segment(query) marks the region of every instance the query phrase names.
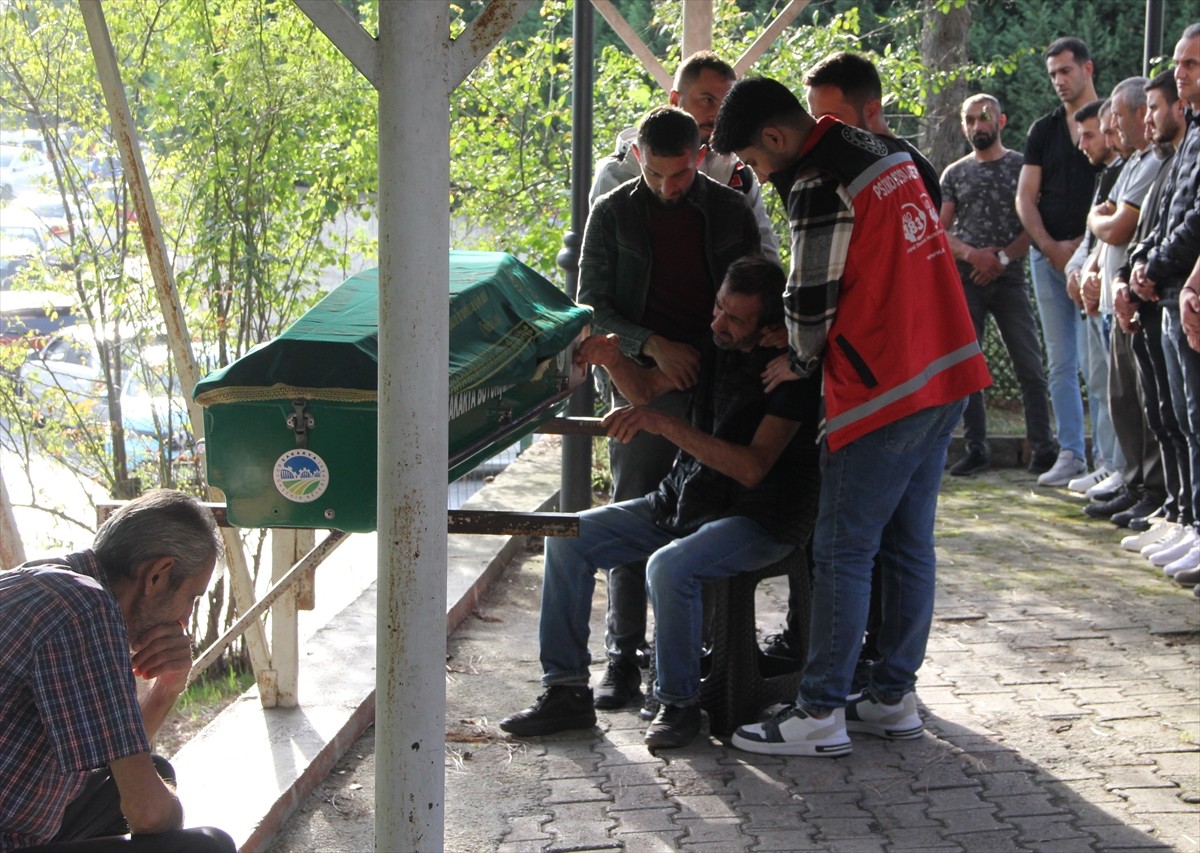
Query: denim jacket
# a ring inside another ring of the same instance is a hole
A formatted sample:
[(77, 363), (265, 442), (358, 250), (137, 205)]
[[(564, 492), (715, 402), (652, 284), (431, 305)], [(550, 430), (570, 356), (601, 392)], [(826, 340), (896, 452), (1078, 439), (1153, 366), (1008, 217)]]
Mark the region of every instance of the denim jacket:
[[(586, 225), (580, 260), (578, 301), (594, 308), (593, 330), (619, 334), (623, 353), (639, 358), (644, 342), (653, 332), (639, 324), (646, 304), (652, 260), (647, 205), (653, 203), (649, 190), (640, 177), (623, 184), (596, 200)], [(712, 303), (728, 266), (739, 257), (760, 251), (761, 240), (755, 216), (743, 194), (720, 184), (699, 172), (683, 202), (697, 207), (704, 219), (706, 265), (712, 281), (702, 297)]]

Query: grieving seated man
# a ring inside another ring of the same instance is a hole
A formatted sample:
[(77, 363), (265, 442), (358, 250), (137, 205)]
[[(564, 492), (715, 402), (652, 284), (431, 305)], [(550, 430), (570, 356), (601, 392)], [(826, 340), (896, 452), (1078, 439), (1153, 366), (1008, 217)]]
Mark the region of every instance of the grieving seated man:
[[(174, 772), (165, 760), (150, 753), (150, 744), (186, 684), (192, 662), (191, 641), (184, 628), (211, 578), (223, 546), (212, 514), (195, 499), (176, 491), (154, 490), (124, 505), (100, 527), (91, 548), (54, 559), (38, 560), (0, 574), (0, 851), (19, 849), (79, 853), (141, 850), (156, 853), (234, 853), (235, 844), (228, 834), (212, 827), (184, 829), (182, 807), (173, 789)], [(135, 678), (147, 683), (140, 696)]]
[(644, 497), (581, 512), (578, 538), (547, 538), (541, 607), (540, 654), (545, 692), (531, 707), (501, 720), (500, 729), (519, 736), (535, 736), (595, 726), (596, 718), (589, 681), (589, 621), (596, 571), (647, 557), (647, 587), (655, 618), (658, 711), (644, 738), (652, 750), (684, 746), (700, 731), (701, 711), (698, 704), (703, 613), (702, 584), (776, 563), (802, 542), (813, 514), (802, 509), (816, 498), (804, 496), (801, 484), (815, 468), (819, 379), (786, 382), (766, 391), (761, 376), (781, 350), (760, 344), (764, 336), (782, 327), (785, 275), (777, 264), (757, 254), (733, 261), (717, 293), (713, 313), (711, 342), (704, 349), (687, 421), (644, 405), (675, 386), (657, 367), (646, 367), (622, 355), (616, 335), (594, 335), (583, 342), (575, 359), (604, 367), (631, 405), (613, 411), (602, 421), (610, 437), (627, 442), (641, 430), (662, 436), (680, 448), (673, 466), (656, 491)]

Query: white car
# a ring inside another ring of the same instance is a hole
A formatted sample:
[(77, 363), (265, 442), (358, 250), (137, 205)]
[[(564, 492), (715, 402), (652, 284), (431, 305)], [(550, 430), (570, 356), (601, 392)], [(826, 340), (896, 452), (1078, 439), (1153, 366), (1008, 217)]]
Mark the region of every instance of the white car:
[[(129, 335), (117, 347), (112, 340), (103, 343), (111, 356), (122, 360), (121, 408), (127, 458), (131, 467), (148, 462), (157, 462), (165, 456), (172, 466), (191, 460), (195, 448), (186, 403), (167, 345), (158, 338), (148, 345)], [(109, 406), (100, 359), (101, 346), (89, 325), (83, 324), (62, 329), (40, 352), (30, 357), (17, 372), (22, 392), (34, 403), (37, 416), (108, 427)]]
[(32, 354), (18, 370), (18, 385), (23, 396), (34, 404), (39, 418), (64, 418), (70, 421), (101, 423), (107, 421), (108, 403), (97, 341), (91, 326), (83, 323), (60, 329), (40, 350)]
[(0, 198), (10, 199), (17, 195), (32, 191), (43, 191), (54, 181), (53, 167), (45, 154), (33, 146), (0, 144)]

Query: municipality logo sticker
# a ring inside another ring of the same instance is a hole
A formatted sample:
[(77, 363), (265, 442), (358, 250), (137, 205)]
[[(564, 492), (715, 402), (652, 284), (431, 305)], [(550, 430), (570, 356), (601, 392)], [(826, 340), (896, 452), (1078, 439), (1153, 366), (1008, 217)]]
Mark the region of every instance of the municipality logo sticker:
[(843, 125), (842, 131), (843, 139), (848, 143), (879, 156), (885, 156), (888, 152), (886, 145), (873, 134), (849, 125)]
[(325, 492), (329, 484), (329, 473), (326, 463), (316, 453), (303, 449), (293, 449), (280, 456), (274, 466), (273, 479), (275, 486), (282, 496), (291, 501), (299, 503), (308, 503), (316, 500)]

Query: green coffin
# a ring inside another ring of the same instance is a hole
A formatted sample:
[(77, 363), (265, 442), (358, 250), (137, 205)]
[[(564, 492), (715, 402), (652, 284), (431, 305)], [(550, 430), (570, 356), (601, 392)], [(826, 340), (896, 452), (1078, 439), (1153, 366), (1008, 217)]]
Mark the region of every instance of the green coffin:
[[(230, 523), (242, 527), (334, 528), (358, 533), (376, 529), (378, 321), (378, 271), (372, 268), (346, 280), (275, 340), (262, 344), (228, 366), (208, 375), (195, 386), (195, 399), (203, 407), (208, 481), (225, 492)], [(450, 327), (448, 434), (450, 465), (447, 480), (453, 481), (505, 446), (532, 432), (541, 421), (560, 412), (567, 402), (568, 346), (590, 321), (590, 310), (571, 301), (556, 286), (508, 254), (454, 251), (450, 255), (449, 309)]]

